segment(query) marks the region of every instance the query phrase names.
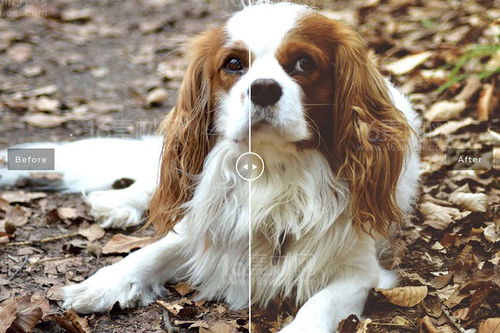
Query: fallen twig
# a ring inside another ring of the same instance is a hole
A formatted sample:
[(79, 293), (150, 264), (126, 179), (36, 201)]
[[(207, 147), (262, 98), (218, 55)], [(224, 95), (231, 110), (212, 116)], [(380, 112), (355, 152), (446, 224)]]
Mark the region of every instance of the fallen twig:
[(369, 325), (386, 326), (401, 327), (407, 329), (405, 330), (414, 331), (418, 331), (418, 329), (412, 326), (402, 324), (392, 323), (373, 322), (372, 322), (370, 322)]
[(20, 267), (17, 268), (11, 276), (9, 276), (7, 280), (10, 281), (14, 279), (24, 268), (28, 262), (28, 255), (26, 255)]
[(47, 258), (36, 261), (34, 261), (28, 264), (30, 266), (31, 266), (44, 263), (47, 262), (61, 260), (66, 259), (63, 257), (55, 257), (51, 258)]
[(8, 255), (8, 258), (14, 261), (14, 262), (19, 263), (19, 259), (18, 259), (11, 255)]
[(66, 234), (55, 236), (48, 237), (40, 240), (34, 240), (26, 241), (14, 242), (6, 243), (5, 246), (18, 246), (33, 245), (46, 243), (56, 241), (61, 239), (70, 238), (74, 237), (79, 235), (78, 232), (73, 232), (75, 233)]

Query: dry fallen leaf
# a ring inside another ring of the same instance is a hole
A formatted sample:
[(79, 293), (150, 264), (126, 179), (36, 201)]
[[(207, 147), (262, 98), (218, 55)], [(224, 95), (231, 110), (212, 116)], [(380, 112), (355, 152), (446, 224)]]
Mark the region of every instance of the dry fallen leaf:
[(449, 197), (450, 202), (456, 204), (462, 208), (469, 210), (473, 212), (486, 212), (487, 208), (487, 198), (486, 194), (482, 193), (474, 193), (456, 192), (452, 192)]
[(96, 113), (103, 114), (111, 112), (116, 112), (123, 111), (123, 107), (120, 105), (98, 101), (89, 101), (88, 106), (89, 110)]
[(66, 311), (62, 314), (51, 314), (44, 316), (44, 322), (49, 320), (57, 322), (61, 327), (65, 329), (71, 333), (90, 333), (91, 329), (87, 319), (79, 316), (74, 310), (71, 309)]
[(456, 306), (459, 304), (464, 300), (470, 298), (471, 295), (468, 293), (460, 293), (459, 290), (457, 290), (443, 303), (446, 307), (451, 308)]
[(154, 20), (150, 20), (143, 22), (140, 23), (139, 28), (140, 31), (146, 34), (157, 32), (163, 28), (167, 23), (168, 25), (168, 20), (163, 17), (162, 18)]
[(184, 296), (192, 292), (193, 292), (194, 289), (188, 284), (184, 282), (180, 282), (173, 288), (182, 296)]
[(29, 208), (21, 206), (10, 206), (6, 212), (5, 217), (6, 222), (4, 223), (10, 223), (15, 226), (18, 227), (22, 226), (28, 223), (29, 218), (32, 214), (32, 210)]
[(51, 128), (59, 126), (68, 120), (68, 118), (63, 116), (49, 114), (41, 113), (35, 113), (24, 116), (22, 119), (28, 124), (35, 127), (46, 128)]
[(389, 70), (392, 74), (396, 75), (400, 75), (405, 74), (411, 71), (423, 63), (433, 55), (433, 52), (427, 51), (407, 56), (391, 63), (386, 66), (387, 70)]
[(408, 307), (412, 307), (421, 302), (427, 295), (428, 290), (426, 286), (406, 286), (404, 287), (400, 287), (389, 289), (382, 289), (376, 288), (375, 291), (381, 294), (391, 303), (399, 306)]
[(18, 311), (16, 320), (11, 324), (10, 329), (14, 332), (31, 332), (40, 320), (42, 316), (42, 312), (39, 307), (26, 304), (20, 305), (24, 307), (21, 310), (18, 303)]
[(47, 196), (47, 194), (42, 192), (34, 192), (14, 191), (6, 191), (0, 194), (0, 198), (8, 202), (9, 203), (27, 203), (33, 200), (43, 198)]
[(57, 209), (57, 214), (59, 218), (63, 220), (65, 219), (72, 220), (77, 218), (78, 216), (77, 210), (75, 208), (67, 207), (61, 207)]
[(429, 282), (427, 283), (430, 284), (433, 288), (437, 289), (440, 289), (446, 286), (451, 281), (452, 275), (453, 274), (448, 273), (446, 274), (437, 276), (434, 278)]
[(466, 83), (465, 86), (455, 98), (456, 100), (460, 100), (467, 101), (481, 88), (481, 81), (477, 76), (473, 75), (466, 79)]
[(432, 297), (428, 297), (423, 301), (422, 305), (425, 310), (426, 314), (434, 318), (439, 318), (442, 314), (442, 309), (441, 304), (438, 298), (434, 296), (430, 296)]
[(425, 135), (428, 137), (432, 137), (440, 135), (449, 135), (457, 131), (462, 128), (476, 123), (476, 122), (473, 118), (469, 117), (468, 117), (461, 120), (454, 121), (454, 120), (449, 121), (438, 127), (433, 130), (427, 134)]
[(42, 307), (47, 310), (48, 303), (42, 301), (46, 300), (33, 296), (26, 295), (9, 299), (0, 304), (0, 332), (5, 332), (9, 329), (13, 332), (31, 332), (41, 319), (43, 314)]
[(16, 308), (16, 303), (17, 303), (15, 299), (8, 299), (0, 304), (0, 332), (6, 332), (11, 326), (14, 321), (15, 321), (17, 313)]
[(488, 120), (489, 116), (492, 112), (494, 108), (494, 86), (491, 84), (485, 84), (481, 93), (477, 106), (477, 114), (479, 120)]
[(460, 213), (459, 209), (454, 208), (441, 206), (431, 202), (425, 202), (420, 205), (419, 209), (423, 216), (425, 220), (424, 224), (430, 226), (435, 229), (439, 230), (443, 230), (447, 228), (449, 224), (453, 222), (453, 218), (456, 218)]
[(26, 62), (32, 58), (33, 52), (33, 48), (30, 44), (22, 43), (18, 43), (11, 47), (7, 50), (7, 56), (17, 63), (22, 63)]
[(163, 104), (167, 99), (168, 95), (166, 90), (162, 88), (156, 88), (150, 92), (146, 98), (146, 105), (149, 106), (155, 106)]
[(64, 299), (63, 294), (62, 287), (63, 289), (64, 285), (54, 285), (46, 291), (46, 297), (48, 298), (46, 299), (59, 301)]
[(156, 239), (149, 237), (144, 238), (128, 236), (121, 234), (114, 235), (102, 249), (103, 254), (118, 253), (127, 253), (134, 249), (141, 248), (154, 242)]
[(178, 315), (179, 311), (183, 309), (184, 307), (181, 305), (177, 303), (169, 303), (161, 300), (157, 300), (156, 303), (160, 305), (170, 312), (172, 314), (175, 316)]
[(478, 333), (496, 333), (500, 332), (500, 318), (491, 318), (487, 319), (481, 323), (478, 329)]
[(226, 312), (227, 310), (224, 306), (220, 305), (219, 304), (216, 308), (216, 312), (219, 314), (222, 314)]
[(23, 96), (28, 97), (49, 96), (54, 94), (58, 91), (58, 87), (55, 85), (46, 85), (48, 86), (43, 86), (29, 91), (24, 93), (23, 92)]
[(0, 211), (1, 209), (4, 213), (5, 212), (11, 207), (8, 201), (2, 198), (0, 194)]
[(422, 318), (420, 328), (420, 333), (440, 333), (438, 329), (434, 326), (429, 316), (424, 316), (426, 317)]
[(40, 308), (41, 310), (43, 315), (47, 314), (50, 310), (50, 305), (48, 300), (41, 294), (35, 294), (31, 296), (31, 303), (35, 306), (41, 307)]
[(486, 240), (487, 240), (492, 243), (496, 243), (496, 242), (500, 241), (500, 227), (494, 224), (496, 223), (490, 222), (485, 224), (488, 226), (483, 230), (483, 234)]
[(452, 316), (456, 319), (462, 321), (466, 319), (468, 315), (470, 309), (467, 307), (465, 308), (460, 308), (454, 311), (453, 310)]
[(435, 291), (436, 295), (438, 296), (441, 301), (445, 301), (449, 299), (453, 294), (458, 293), (459, 287), (459, 285), (457, 284), (449, 284), (443, 288)]
[(496, 285), (491, 282), (485, 282), (480, 284), (473, 294), (471, 298), (470, 307), (467, 312), (465, 311), (461, 319), (471, 319), (479, 308), (486, 303), (488, 296), (494, 292)]
[(237, 332), (236, 328), (235, 328), (228, 324), (227, 323), (219, 322), (207, 329), (208, 328), (200, 327), (199, 333), (233, 333)]
[(208, 328), (210, 327), (207, 322), (206, 322), (202, 320), (197, 320), (199, 321), (196, 321), (189, 326), (188, 329), (199, 328), (201, 327)]
[(428, 111), (424, 113), (424, 118), (430, 121), (443, 121), (451, 119), (456, 118), (462, 113), (466, 106), (466, 102), (462, 100), (458, 101), (440, 101), (432, 105)]
[(34, 101), (33, 105), (36, 111), (45, 112), (55, 112), (59, 110), (61, 106), (61, 104), (58, 100), (49, 98), (45, 96), (43, 96)]
[(438, 69), (421, 70), (419, 74), (425, 81), (433, 84), (440, 85), (445, 83), (448, 79), (448, 74), (446, 70), (438, 68)]
[(86, 21), (91, 20), (94, 14), (91, 8), (83, 8), (79, 9), (68, 9), (64, 10), (61, 12), (61, 16), (62, 20), (69, 22), (78, 21)]
[(37, 183), (44, 183), (42, 184), (49, 183), (53, 183), (63, 179), (63, 174), (58, 172), (31, 172), (28, 177)]
[(162, 62), (158, 64), (157, 71), (158, 76), (166, 80), (169, 80), (180, 79), (184, 76), (184, 71), (181, 63), (178, 63), (171, 61), (167, 62)]
[(22, 69), (22, 73), (25, 77), (30, 78), (36, 77), (41, 75), (45, 73), (45, 69), (41, 66), (35, 65), (31, 66), (27, 66), (23, 68)]
[(93, 223), (95, 224), (91, 224), (88, 228), (83, 228), (79, 227), (78, 234), (86, 238), (91, 242), (101, 238), (105, 235), (105, 230), (98, 224)]
[(494, 265), (495, 265), (495, 268), (498, 264), (499, 266), (500, 260), (500, 251), (496, 251), (493, 256), (489, 261), (490, 262)]

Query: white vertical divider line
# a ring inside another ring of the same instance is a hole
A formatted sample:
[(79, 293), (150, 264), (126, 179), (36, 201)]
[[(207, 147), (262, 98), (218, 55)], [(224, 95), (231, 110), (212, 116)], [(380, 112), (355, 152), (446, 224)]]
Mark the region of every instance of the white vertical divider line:
[[(252, 226), (251, 228), (252, 220), (252, 181), (248, 179), (248, 189), (249, 193), (248, 198), (248, 203), (249, 207), (248, 212), (248, 248), (249, 262), (248, 266), (249, 271), (248, 280), (249, 284), (248, 291), (249, 302), (248, 309), (248, 316), (249, 314), (248, 325), (249, 333), (252, 333)], [(251, 112), (252, 108), (251, 93), (251, 82), (249, 83), (248, 92), (248, 148), (249, 152), (252, 152), (252, 116)], [(248, 49), (248, 67), (250, 71), (252, 64), (252, 54), (251, 47), (249, 44)], [(248, 0), (248, 5), (251, 6), (252, 4), (252, 0)]]

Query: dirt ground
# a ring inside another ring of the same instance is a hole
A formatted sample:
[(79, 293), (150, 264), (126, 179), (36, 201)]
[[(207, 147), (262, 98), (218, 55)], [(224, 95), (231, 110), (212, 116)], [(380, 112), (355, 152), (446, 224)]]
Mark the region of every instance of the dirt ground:
[[(455, 170), (444, 161), (448, 148), (480, 149), (482, 156), (499, 159), (499, 146), (498, 77), (500, 62), (498, 39), (500, 32), (498, 1), (395, 0), (329, 1), (306, 2), (322, 9), (327, 14), (353, 25), (369, 43), (372, 57), (384, 74), (407, 94), (424, 120), (421, 197), (410, 223), (402, 228), (401, 236), (392, 242), (393, 256), (385, 264), (399, 272), (402, 290), (372, 292), (363, 319), (350, 318), (342, 323), (342, 332), (500, 332), (498, 263), (499, 259), (500, 197), (498, 163), (483, 170)], [(93, 136), (136, 136), (153, 133), (158, 123), (173, 106), (185, 65), (181, 45), (193, 35), (222, 22), (239, 6), (239, 1), (167, 0), (86, 1), (80, 0), (0, 0), (0, 150), (21, 142), (71, 140)], [(23, 317), (34, 332), (211, 332), (248, 331), (248, 313), (231, 311), (224, 304), (196, 301), (194, 292), (184, 285), (168, 286), (169, 294), (151, 306), (130, 310), (113, 309), (110, 313), (81, 316), (61, 311), (58, 286), (82, 281), (99, 268), (117, 261), (152, 235), (152, 230), (105, 231), (95, 226), (80, 195), (31, 192), (22, 188), (0, 190), (0, 322), (0, 333), (5, 322)], [(273, 318), (257, 318), (262, 331), (275, 332), (279, 324), (290, 320), (295, 311), (290, 308)]]

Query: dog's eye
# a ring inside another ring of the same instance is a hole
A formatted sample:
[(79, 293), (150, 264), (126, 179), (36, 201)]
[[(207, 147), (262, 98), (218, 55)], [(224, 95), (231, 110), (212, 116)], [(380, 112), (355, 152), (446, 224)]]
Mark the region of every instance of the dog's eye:
[(296, 61), (294, 69), (294, 72), (300, 74), (306, 74), (312, 72), (316, 67), (316, 66), (312, 58), (308, 56), (303, 56)]
[(231, 73), (240, 72), (243, 70), (243, 66), (241, 60), (235, 57), (231, 57), (227, 59), (223, 67), (226, 72)]

